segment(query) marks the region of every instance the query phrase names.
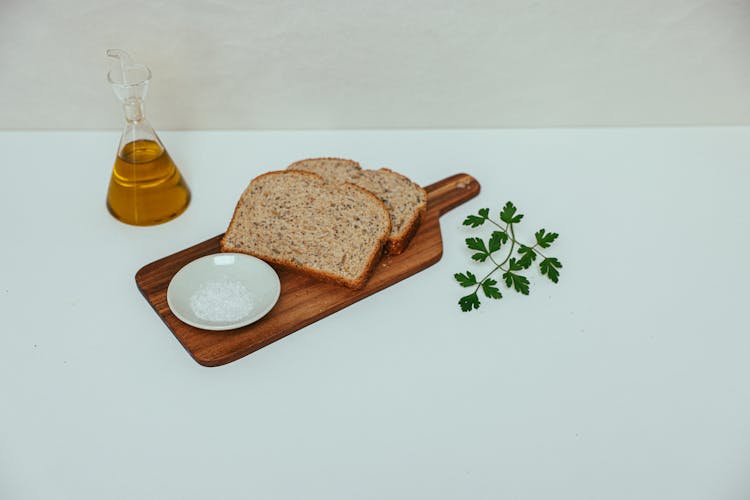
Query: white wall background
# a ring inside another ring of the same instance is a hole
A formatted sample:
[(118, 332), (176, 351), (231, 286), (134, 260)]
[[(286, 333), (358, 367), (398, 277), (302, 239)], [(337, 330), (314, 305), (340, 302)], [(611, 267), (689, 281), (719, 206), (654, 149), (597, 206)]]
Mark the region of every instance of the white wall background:
[(586, 126), (730, 124), (750, 124), (750, 2), (737, 0), (431, 0), (371, 1), (333, 0), (148, 0), (0, 0), (0, 129), (120, 129), (120, 110), (106, 82), (105, 48), (121, 47), (152, 68), (154, 79), (146, 108), (156, 129), (241, 129)]

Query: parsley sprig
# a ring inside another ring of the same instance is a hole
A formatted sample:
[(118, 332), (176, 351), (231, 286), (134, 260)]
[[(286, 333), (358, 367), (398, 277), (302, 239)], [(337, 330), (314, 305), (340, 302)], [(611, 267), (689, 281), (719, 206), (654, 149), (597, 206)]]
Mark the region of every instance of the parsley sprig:
[[(497, 281), (491, 277), (496, 271), (502, 271), (502, 278), (506, 287), (524, 295), (529, 295), (529, 280), (520, 273), (527, 270), (538, 260), (541, 274), (547, 276), (553, 283), (558, 283), (562, 265), (557, 258), (547, 256), (539, 250), (549, 248), (558, 237), (558, 233), (548, 232), (543, 228), (535, 233), (535, 243), (531, 246), (523, 244), (516, 239), (514, 225), (520, 223), (524, 216), (520, 214), (512, 202), (508, 201), (501, 210), (499, 223), (490, 218), (490, 208), (481, 208), (476, 215), (469, 215), (462, 224), (476, 228), (488, 222), (500, 228), (492, 232), (486, 243), (482, 238), (474, 237), (465, 239), (467, 247), (474, 252), (471, 257), (475, 261), (482, 263), (488, 260), (495, 266), (480, 281), (472, 272), (457, 273), (453, 276), (461, 286), (467, 288), (474, 287), (474, 292), (461, 298), (458, 302), (462, 311), (467, 312), (480, 307), (479, 290), (489, 299), (498, 299), (502, 297)], [(492, 256), (500, 251), (504, 246), (508, 250), (503, 260)]]

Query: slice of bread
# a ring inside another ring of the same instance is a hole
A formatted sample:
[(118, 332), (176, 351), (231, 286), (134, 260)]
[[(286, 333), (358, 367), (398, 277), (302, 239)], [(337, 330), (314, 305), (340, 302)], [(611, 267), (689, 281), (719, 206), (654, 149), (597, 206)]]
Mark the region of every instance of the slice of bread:
[(363, 286), (379, 259), (390, 232), (390, 216), (383, 203), (371, 193), (353, 184), (335, 184), (327, 182), (320, 176), (309, 172), (284, 170), (264, 174), (252, 180), (240, 198), (229, 226), (221, 241), (221, 251), (246, 253), (276, 264), (355, 289)]
[(427, 193), (418, 185), (406, 177), (389, 169), (370, 170), (362, 169), (358, 163), (351, 160), (335, 158), (315, 158), (295, 162), (288, 169), (312, 172), (320, 175), (330, 182), (340, 183), (350, 182), (370, 191), (381, 199), (388, 209), (391, 219), (391, 232), (388, 239), (387, 250), (390, 254), (398, 254), (404, 251), (419, 225), (426, 208)]

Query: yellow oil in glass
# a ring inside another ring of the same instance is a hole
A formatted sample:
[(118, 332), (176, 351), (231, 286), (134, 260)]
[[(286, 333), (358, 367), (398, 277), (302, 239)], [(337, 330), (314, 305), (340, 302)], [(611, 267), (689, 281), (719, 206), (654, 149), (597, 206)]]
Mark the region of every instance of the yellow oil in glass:
[(134, 225), (143, 226), (159, 224), (176, 218), (186, 209), (190, 201), (190, 192), (179, 170), (163, 147), (158, 142), (150, 140), (136, 140), (125, 145), (119, 153), (115, 161), (108, 191), (107, 206), (113, 216), (123, 222)]

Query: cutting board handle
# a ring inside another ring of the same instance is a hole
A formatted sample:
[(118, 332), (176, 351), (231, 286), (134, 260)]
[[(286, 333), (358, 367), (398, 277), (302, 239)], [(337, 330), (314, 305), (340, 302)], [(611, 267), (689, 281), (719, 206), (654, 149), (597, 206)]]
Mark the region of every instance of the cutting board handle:
[(437, 210), (439, 216), (475, 197), (480, 191), (480, 185), (474, 177), (464, 173), (459, 173), (432, 184), (425, 188), (428, 194), (428, 210)]

